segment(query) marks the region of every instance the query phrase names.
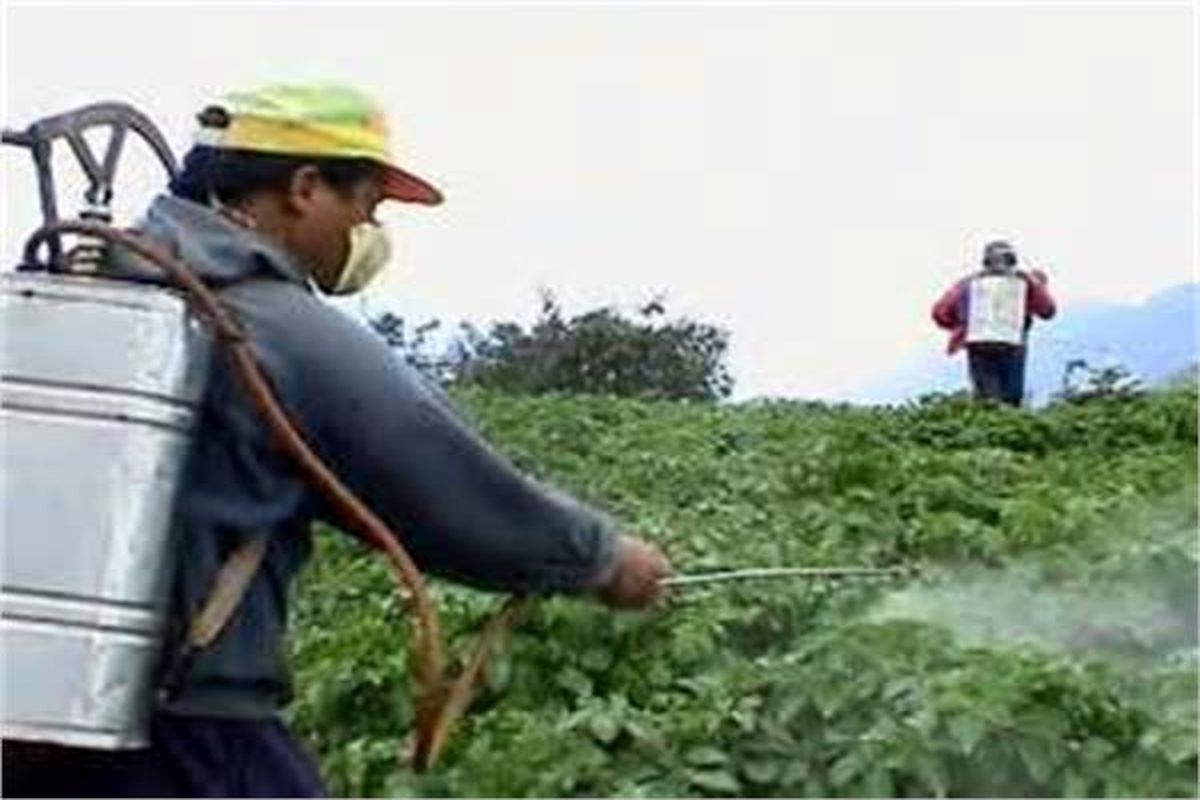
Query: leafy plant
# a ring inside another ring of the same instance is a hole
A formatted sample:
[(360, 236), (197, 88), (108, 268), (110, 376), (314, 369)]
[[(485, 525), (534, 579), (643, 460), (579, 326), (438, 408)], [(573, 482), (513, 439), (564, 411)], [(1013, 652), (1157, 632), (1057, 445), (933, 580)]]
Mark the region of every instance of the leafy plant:
[[(334, 531), (323, 534), (298, 599), (293, 642), (298, 697), (289, 711), (293, 724), (320, 755), (326, 777), (337, 794), (427, 796), (1194, 796), (1197, 776), (1196, 524), (1197, 478), (1196, 389), (1184, 387), (1066, 403), (1029, 413), (941, 396), (889, 410), (778, 402), (731, 406), (593, 397), (530, 397), (460, 386), (454, 393), (491, 440), (525, 469), (585, 497), (667, 548), (680, 571), (758, 565), (917, 564), (926, 571), (913, 579), (744, 583), (682, 593), (661, 612), (620, 616), (578, 599), (541, 601), (490, 666), (485, 685), (433, 774), (416, 776), (399, 764), (412, 716), (405, 694), (404, 629), (383, 568)], [(456, 586), (436, 586), (445, 627), (455, 642), (472, 634), (494, 599)], [(911, 595), (930, 598), (903, 614), (880, 613)], [(1040, 637), (1012, 637), (1013, 620), (1038, 629)], [(984, 588), (991, 575), (1002, 576), (1007, 600)], [(985, 627), (986, 636), (966, 636), (963, 619)]]

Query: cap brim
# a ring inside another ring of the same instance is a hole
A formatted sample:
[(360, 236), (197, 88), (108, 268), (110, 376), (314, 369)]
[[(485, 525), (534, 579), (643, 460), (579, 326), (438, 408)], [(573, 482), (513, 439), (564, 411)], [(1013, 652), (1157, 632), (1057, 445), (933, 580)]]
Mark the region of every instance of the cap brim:
[(383, 191), (384, 197), (404, 202), (417, 203), (432, 205), (440, 204), (443, 200), (443, 195), (438, 189), (422, 179), (391, 165), (385, 164), (383, 172)]

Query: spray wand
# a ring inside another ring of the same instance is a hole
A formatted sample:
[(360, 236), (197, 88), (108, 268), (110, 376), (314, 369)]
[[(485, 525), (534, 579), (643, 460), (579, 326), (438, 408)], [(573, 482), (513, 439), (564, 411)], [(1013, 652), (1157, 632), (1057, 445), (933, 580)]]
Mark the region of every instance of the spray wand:
[(918, 572), (919, 568), (915, 566), (881, 567), (849, 566), (851, 567), (776, 567), (752, 568), (673, 575), (661, 581), (662, 585), (672, 589), (751, 580), (791, 578), (796, 579), (837, 579), (849, 577), (855, 578), (891, 575), (911, 575)]

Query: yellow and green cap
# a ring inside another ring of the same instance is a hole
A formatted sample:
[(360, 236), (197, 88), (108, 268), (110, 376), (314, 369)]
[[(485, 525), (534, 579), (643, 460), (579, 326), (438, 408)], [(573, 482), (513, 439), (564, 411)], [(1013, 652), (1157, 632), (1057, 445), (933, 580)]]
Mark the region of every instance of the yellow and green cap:
[(363, 158), (377, 163), (384, 169), (384, 193), (386, 197), (407, 202), (434, 204), (442, 202), (442, 193), (426, 181), (400, 168), (396, 163), (389, 144), (389, 134), (384, 113), (370, 98), (351, 88), (337, 85), (273, 85), (251, 91), (230, 93), (220, 97), (199, 115), (200, 127), (196, 136), (196, 144), (225, 149), (237, 149), (285, 155), (320, 157)]

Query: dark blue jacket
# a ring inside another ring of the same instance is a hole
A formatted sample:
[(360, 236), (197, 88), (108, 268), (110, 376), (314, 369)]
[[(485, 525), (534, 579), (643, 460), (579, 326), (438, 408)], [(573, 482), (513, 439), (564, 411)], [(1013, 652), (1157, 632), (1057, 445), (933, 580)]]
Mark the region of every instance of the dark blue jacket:
[[(395, 530), (419, 565), (431, 573), (484, 589), (541, 593), (581, 591), (608, 566), (613, 556), (613, 525), (604, 515), (522, 474), (478, 437), (439, 389), (395, 355), (376, 334), (319, 299), (292, 258), (261, 236), (232, 223), (213, 209), (165, 195), (154, 202), (139, 230), (186, 261), (239, 317), (251, 336), (255, 352), (280, 399), (311, 446), (358, 496)], [(294, 466), (277, 449), (220, 352), (216, 355), (184, 483), (177, 505), (178, 562), (172, 586), (172, 648), (211, 587), (216, 570), (231, 550), (251, 536), (270, 536), (266, 559), (236, 615), (211, 649), (202, 652), (169, 710), (190, 714), (250, 718), (270, 717), (290, 697), (283, 647), (290, 586), (311, 552), (311, 527), (315, 521), (337, 522)], [(133, 276), (147, 269), (132, 257), (116, 253), (113, 266)]]

